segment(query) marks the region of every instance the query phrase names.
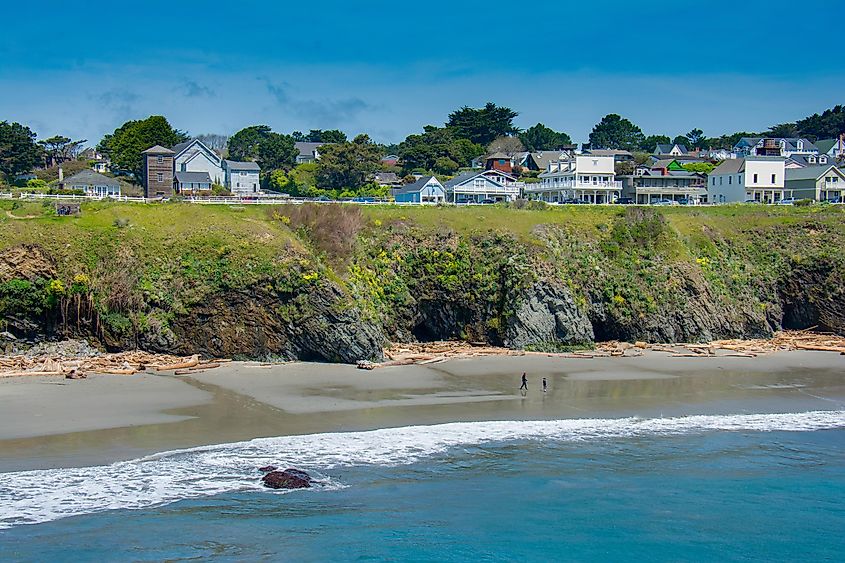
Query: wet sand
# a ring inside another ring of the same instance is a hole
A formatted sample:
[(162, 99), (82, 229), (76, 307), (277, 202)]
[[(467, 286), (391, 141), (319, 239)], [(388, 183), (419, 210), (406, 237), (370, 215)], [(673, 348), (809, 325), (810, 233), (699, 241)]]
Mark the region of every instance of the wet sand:
[[(166, 450), (270, 436), (347, 431), (456, 421), (545, 419), (634, 416), (640, 417), (845, 409), (845, 357), (834, 353), (795, 351), (750, 358), (730, 357), (675, 358), (656, 351), (632, 358), (563, 359), (537, 356), (452, 359), (438, 364), (401, 366), (365, 371), (350, 366), (298, 363), (269, 367), (240, 362), (190, 376), (143, 374), (132, 376), (100, 376), (71, 381), (55, 378), (15, 378), (0, 381), (0, 471), (108, 463)], [(519, 393), (519, 375), (528, 372), (529, 392)], [(548, 379), (548, 393), (541, 391), (541, 378)]]

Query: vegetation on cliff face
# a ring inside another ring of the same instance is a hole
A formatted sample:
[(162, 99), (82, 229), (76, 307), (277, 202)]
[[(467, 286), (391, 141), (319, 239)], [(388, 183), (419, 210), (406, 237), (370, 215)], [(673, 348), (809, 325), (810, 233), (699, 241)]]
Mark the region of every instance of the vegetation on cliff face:
[(80, 217), (56, 217), (50, 206), (4, 201), (0, 205), (0, 318), (4, 327), (19, 335), (34, 337), (86, 336), (114, 349), (136, 347), (165, 351), (350, 361), (379, 358), (384, 342), (455, 338), (543, 350), (588, 344), (595, 339), (690, 341), (724, 337), (765, 335), (782, 326), (793, 328), (815, 326), (845, 332), (843, 302), (845, 215), (839, 207), (800, 208), (745, 206), (690, 208), (547, 207), (520, 209), (498, 207), (291, 206), (238, 208), (181, 204), (145, 205), (86, 203)]

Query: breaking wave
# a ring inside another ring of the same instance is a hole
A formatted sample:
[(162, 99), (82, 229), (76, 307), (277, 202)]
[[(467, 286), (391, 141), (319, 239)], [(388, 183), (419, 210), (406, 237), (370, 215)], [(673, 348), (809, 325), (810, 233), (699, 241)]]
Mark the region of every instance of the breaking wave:
[(140, 509), (188, 499), (246, 490), (262, 490), (257, 467), (269, 464), (298, 467), (312, 472), (326, 483), (323, 490), (344, 486), (326, 475), (338, 467), (409, 464), (445, 452), (454, 447), (523, 440), (589, 441), (640, 436), (666, 436), (715, 431), (785, 431), (804, 432), (845, 427), (845, 411), (816, 411), (800, 413), (733, 415), (706, 415), (669, 418), (575, 419), (548, 421), (502, 421), (416, 426), (347, 433), (332, 433), (257, 439), (249, 441), (165, 452), (130, 461), (103, 466), (26, 471), (0, 474), (0, 528), (51, 521), (55, 519), (115, 509)]

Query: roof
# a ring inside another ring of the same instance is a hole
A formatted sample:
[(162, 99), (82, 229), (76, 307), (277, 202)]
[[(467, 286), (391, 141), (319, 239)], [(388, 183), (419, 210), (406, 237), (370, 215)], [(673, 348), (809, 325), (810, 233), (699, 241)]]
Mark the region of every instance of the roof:
[(211, 183), (210, 175), (206, 172), (196, 172), (176, 171), (175, 176), (176, 180), (180, 183)]
[(173, 155), (176, 153), (172, 150), (164, 147), (160, 145), (155, 145), (142, 152), (142, 154), (159, 155)]
[(689, 152), (685, 145), (678, 144), (657, 144), (655, 152), (660, 153), (669, 153), (677, 147), (679, 151), (683, 154), (687, 154)]
[(565, 151), (559, 150), (557, 151), (540, 151), (531, 153), (531, 157), (540, 169), (544, 169), (548, 168), (549, 163), (563, 159), (565, 160), (569, 158), (569, 154)]
[[(802, 167), (821, 165), (825, 165), (833, 161), (833, 157), (831, 157), (825, 153), (818, 154), (820, 155), (808, 154), (794, 154), (787, 158)], [(813, 158), (816, 162), (810, 162), (809, 158)], [(827, 162), (820, 162), (823, 158)]]
[(821, 153), (827, 153), (838, 143), (839, 139), (826, 139), (824, 140), (819, 140), (815, 142), (815, 146), (818, 148)]
[(324, 145), (326, 143), (310, 142), (295, 142), (295, 147), (298, 151), (300, 156), (312, 156), (315, 150)]
[(789, 169), (786, 170), (786, 180), (805, 180), (809, 179), (816, 180), (823, 176), (832, 168), (839, 172), (839, 168), (831, 164), (829, 165), (813, 166), (809, 166), (801, 168)]
[(184, 149), (191, 145), (196, 139), (192, 139), (175, 145), (171, 148), (172, 151), (177, 154), (181, 153)]
[(433, 176), (424, 176), (411, 184), (406, 185), (399, 189), (394, 192), (394, 195), (404, 194), (411, 193), (417, 193), (425, 187), (432, 179), (436, 182), (438, 186), (442, 187), (442, 184)]
[(711, 175), (718, 175), (735, 174), (743, 170), (744, 170), (745, 160), (744, 158), (738, 158), (736, 159), (727, 159), (725, 160), (711, 172)]
[(224, 160), (227, 169), (247, 170), (251, 170), (260, 171), (260, 166), (255, 162), (244, 162), (228, 160)]
[[(509, 178), (513, 178), (513, 177), (498, 171), (487, 170), (489, 171), (469, 171), (463, 172), (443, 184), (445, 187), (449, 188), (463, 184), (475, 178), (480, 176), (485, 178), (493, 184), (502, 185), (504, 184), (489, 176), (496, 175), (500, 175)], [(490, 174), (494, 172), (496, 174)]]
[(84, 170), (64, 180), (63, 183), (67, 185), (99, 185), (120, 186), (118, 180), (103, 175), (91, 170)]
[(655, 161), (651, 166), (652, 169), (661, 169), (668, 168), (669, 165), (677, 161), (674, 159), (663, 159)]
[(512, 158), (508, 155), (501, 152), (496, 152), (486, 157), (487, 160), (496, 159), (508, 159)]
[(393, 172), (377, 172), (374, 176), (376, 180), (387, 182), (396, 182), (400, 180), (399, 176)]

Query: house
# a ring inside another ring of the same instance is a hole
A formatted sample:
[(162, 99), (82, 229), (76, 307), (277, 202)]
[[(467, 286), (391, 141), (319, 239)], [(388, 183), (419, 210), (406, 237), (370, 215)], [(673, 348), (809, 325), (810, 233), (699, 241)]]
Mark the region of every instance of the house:
[(547, 170), (539, 175), (541, 182), (525, 188), (526, 197), (554, 203), (575, 199), (592, 203), (611, 203), (621, 196), (622, 182), (615, 180), (615, 159), (611, 156), (576, 155), (554, 162), (550, 162)]
[(529, 156), (527, 157), (525, 167), (531, 170), (540, 171), (544, 171), (548, 169), (549, 164), (570, 157), (572, 153), (561, 150), (555, 151), (541, 151), (529, 153)]
[(646, 166), (636, 167), (635, 174), (618, 177), (622, 183), (623, 196), (632, 198), (636, 204), (647, 204), (657, 201), (664, 200), (677, 201), (684, 200), (689, 203), (702, 203), (707, 201), (707, 191), (706, 178), (704, 174), (687, 171), (676, 159), (659, 161), (650, 167)]
[(326, 143), (310, 142), (296, 142), (295, 147), (298, 152), (296, 159), (296, 164), (311, 163), (319, 159), (320, 155), (319, 148), (321, 147)]
[(174, 151), (174, 172), (182, 172), (207, 173), (213, 184), (223, 185), (224, 181), (224, 175), (221, 157), (198, 139), (194, 139), (176, 145), (170, 149)]
[(807, 139), (801, 138), (773, 138), (751, 137), (743, 137), (737, 143), (732, 150), (739, 156), (776, 156), (789, 157), (795, 154), (819, 154), (818, 148), (811, 142)]
[(785, 165), (787, 169), (802, 168), (811, 166), (828, 165), (833, 159), (826, 154), (821, 154), (817, 155), (813, 154), (794, 154), (786, 159)]
[(689, 154), (689, 151), (686, 146), (679, 144), (657, 144), (654, 154), (658, 156), (669, 156), (676, 157)]
[(236, 195), (248, 195), (260, 193), (260, 168), (258, 164), (254, 162), (242, 162), (227, 160), (223, 160), (223, 168), (225, 176), (225, 188)]
[(87, 195), (101, 197), (119, 197), (121, 193), (120, 183), (116, 179), (107, 177), (92, 170), (84, 170), (63, 181), (63, 188), (70, 190), (81, 190)]
[(812, 199), (818, 201), (824, 201), (836, 198), (845, 198), (845, 173), (835, 165), (831, 164), (826, 166), (809, 166), (802, 168), (786, 169), (786, 188), (792, 193), (794, 198), (805, 199)]
[(91, 165), (91, 169), (96, 172), (102, 174), (108, 171), (111, 162), (107, 159), (101, 159), (92, 161)]
[(400, 159), (398, 155), (390, 154), (383, 157), (380, 162), (384, 166), (397, 166)]
[(145, 197), (168, 197), (173, 194), (174, 180), (174, 151), (159, 145), (156, 145), (142, 152), (144, 161), (142, 174)]
[(177, 171), (175, 174), (175, 184), (174, 186), (176, 193), (192, 195), (210, 195), (213, 183), (222, 184), (218, 182), (212, 182), (211, 178), (207, 172), (191, 172)]
[(446, 192), (444, 186), (433, 176), (425, 176), (413, 183), (404, 186), (394, 191), (394, 197), (396, 202), (401, 203), (441, 203), (446, 201)]
[(821, 156), (823, 154), (833, 158), (837, 158), (845, 156), (845, 134), (839, 137), (841, 138), (835, 139), (819, 140), (814, 143)]
[(488, 170), (484, 171), (470, 171), (462, 173), (443, 184), (447, 194), (448, 200), (454, 203), (479, 203), (487, 200), (498, 201), (512, 201), (519, 198), (523, 184), (510, 175), (497, 170)]
[(384, 187), (397, 188), (402, 187), (403, 183), (402, 179), (395, 173), (391, 172), (376, 172), (373, 179), (378, 185)]
[(472, 159), (470, 162), (470, 167), (473, 169), (483, 169), (486, 161), (486, 156), (482, 155)]
[(792, 196), (791, 192), (785, 188), (785, 159), (776, 157), (750, 156), (743, 158), (731, 159), (724, 161), (708, 176), (708, 202), (713, 203), (723, 203), (753, 201), (764, 203), (774, 203)]
[(720, 148), (715, 149), (711, 148), (706, 150), (701, 151), (699, 155), (704, 158), (712, 160), (725, 160), (730, 158), (734, 158), (737, 156), (729, 150)]
[(497, 152), (486, 157), (485, 162), (485, 170), (495, 170), (509, 174), (513, 173), (514, 163), (514, 158), (501, 152)]

